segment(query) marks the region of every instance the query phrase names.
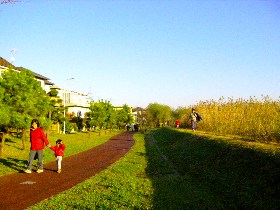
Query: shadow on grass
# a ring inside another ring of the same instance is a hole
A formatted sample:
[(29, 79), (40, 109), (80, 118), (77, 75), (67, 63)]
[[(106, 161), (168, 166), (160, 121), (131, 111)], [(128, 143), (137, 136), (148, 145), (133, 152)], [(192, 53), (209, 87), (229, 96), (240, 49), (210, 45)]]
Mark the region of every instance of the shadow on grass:
[(145, 139), (148, 163), (146, 171), (153, 184), (154, 190), (154, 209), (245, 209), (277, 209), (280, 205), (279, 192), (280, 194), (280, 157), (279, 152), (274, 154), (239, 145), (228, 143), (231, 141), (224, 141), (217, 139), (211, 139), (173, 129), (163, 128), (148, 134)]
[[(18, 144), (17, 143), (15, 140), (16, 139), (20, 141), (22, 141), (21, 138), (13, 137), (15, 138), (9, 138), (9, 137), (5, 139), (5, 147), (9, 146), (12, 147), (17, 148), (15, 149), (23, 150), (23, 148), (22, 147), (14, 146)], [(2, 142), (0, 139), (0, 144)]]
[[(15, 141), (10, 138), (6, 138), (5, 141), (5, 143), (17, 143)], [(0, 144), (2, 141), (2, 139), (0, 139)]]
[(27, 160), (22, 160), (14, 158), (10, 158), (4, 159), (0, 158), (0, 164), (1, 164), (15, 170), (20, 172), (21, 171), (23, 170), (23, 166), (26, 166), (28, 162)]

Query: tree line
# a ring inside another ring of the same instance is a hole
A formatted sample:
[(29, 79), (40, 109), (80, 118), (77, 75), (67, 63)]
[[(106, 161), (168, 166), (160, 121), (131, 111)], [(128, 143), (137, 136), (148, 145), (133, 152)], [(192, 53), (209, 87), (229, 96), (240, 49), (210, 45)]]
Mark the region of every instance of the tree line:
[[(58, 91), (54, 89), (47, 93), (41, 86), (39, 81), (36, 80), (34, 74), (29, 70), (24, 68), (19, 71), (8, 69), (0, 76), (0, 127), (1, 139), (0, 156), (2, 155), (5, 143), (5, 140), (8, 135), (16, 135), (20, 137), (22, 141), (22, 146), (24, 150), (26, 146), (25, 140), (30, 128), (30, 122), (35, 118), (39, 120), (41, 126), (47, 134), (53, 124), (60, 124), (62, 129), (63, 122), (66, 121), (66, 132), (70, 132), (72, 130), (78, 130), (82, 128), (88, 128), (97, 127), (101, 129), (114, 128), (121, 128), (125, 126), (125, 124), (133, 122), (133, 117), (128, 106), (124, 105), (121, 110), (115, 110), (109, 101), (104, 102), (102, 101), (90, 103), (90, 111), (85, 114), (85, 119), (80, 116), (69, 117), (69, 113), (67, 113), (68, 107), (63, 106), (63, 100), (58, 97)], [(67, 114), (64, 118), (64, 110)]]
[[(37, 118), (41, 126), (47, 133), (53, 124), (60, 124), (62, 129), (63, 122), (66, 121), (66, 132), (73, 130), (77, 131), (84, 129), (91, 130), (95, 128), (101, 129), (124, 128), (127, 124), (136, 123), (142, 128), (168, 126), (175, 127), (175, 120), (181, 120), (180, 128), (189, 128), (189, 122), (188, 117), (193, 107), (202, 115), (203, 119), (199, 124), (198, 128), (205, 131), (209, 131), (220, 134), (226, 134), (246, 136), (261, 141), (280, 141), (280, 103), (265, 96), (261, 101), (254, 98), (248, 100), (240, 99), (235, 100), (231, 99), (227, 101), (222, 98), (217, 101), (212, 100), (208, 101), (201, 101), (194, 105), (187, 107), (180, 107), (175, 110), (166, 105), (155, 103), (151, 103), (144, 109), (137, 111), (135, 120), (128, 105), (123, 105), (120, 109), (116, 109), (109, 101), (90, 102), (89, 112), (85, 114), (84, 119), (79, 116), (70, 116), (67, 112), (68, 108), (63, 106), (62, 100), (58, 96), (58, 91), (53, 89), (48, 93), (41, 87), (40, 82), (36, 80), (33, 73), (27, 69), (23, 68), (20, 72), (9, 69), (2, 73), (0, 80), (0, 132), (2, 135), (1, 142), (0, 155), (2, 154), (7, 135), (17, 134), (22, 140), (23, 149), (25, 149), (25, 141), (27, 132), (30, 127), (30, 123), (33, 118)], [(64, 109), (67, 114), (65, 118), (63, 114)]]

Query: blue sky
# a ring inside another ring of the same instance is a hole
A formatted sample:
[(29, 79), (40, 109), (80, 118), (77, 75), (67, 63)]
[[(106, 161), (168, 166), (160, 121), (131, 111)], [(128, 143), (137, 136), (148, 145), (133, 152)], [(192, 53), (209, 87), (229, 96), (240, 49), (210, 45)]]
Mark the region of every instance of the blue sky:
[[(128, 0), (124, 1), (58, 0), (23, 0), (17, 3), (0, 5), (0, 56), (10, 61), (11, 49), (18, 49), (14, 55), (16, 66), (21, 66), (48, 77), (54, 84), (90, 94), (95, 101), (99, 99), (110, 100), (113, 105), (127, 105), (145, 107), (150, 103), (158, 103), (170, 106), (174, 108), (188, 106), (210, 99), (218, 100), (222, 96), (226, 98), (241, 98), (248, 99), (251, 95), (259, 98), (263, 95), (267, 95), (274, 99), (279, 99), (280, 75), (280, 3), (276, 1), (186, 1), (166, 1), (154, 0), (136, 1)], [(71, 81), (66, 79), (74, 77)]]

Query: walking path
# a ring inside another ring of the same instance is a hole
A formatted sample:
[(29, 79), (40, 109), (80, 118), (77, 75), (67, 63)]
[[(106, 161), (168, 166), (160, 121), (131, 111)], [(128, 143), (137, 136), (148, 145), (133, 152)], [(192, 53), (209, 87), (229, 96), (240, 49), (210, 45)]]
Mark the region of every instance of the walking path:
[(11, 210), (24, 209), (41, 201), (68, 189), (80, 183), (105, 169), (127, 153), (134, 144), (133, 136), (134, 132), (125, 132), (112, 137), (110, 140), (103, 144), (81, 153), (64, 158), (62, 163), (63, 165), (61, 174), (56, 173), (56, 163), (52, 162), (44, 165), (44, 172), (39, 174), (33, 171), (31, 174), (26, 174), (22, 172), (7, 175), (0, 177), (0, 210)]

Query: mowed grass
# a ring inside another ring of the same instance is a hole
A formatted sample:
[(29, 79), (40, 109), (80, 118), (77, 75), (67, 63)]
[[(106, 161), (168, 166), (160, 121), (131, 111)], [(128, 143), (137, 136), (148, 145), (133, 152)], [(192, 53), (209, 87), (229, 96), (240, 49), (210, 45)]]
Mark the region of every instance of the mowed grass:
[[(107, 141), (111, 137), (123, 131), (119, 130), (110, 130), (112, 131), (102, 132), (100, 136), (98, 132), (94, 132), (84, 133), (80, 132), (73, 134), (66, 134), (50, 133), (49, 138), (50, 144), (54, 146), (57, 139), (62, 139), (66, 146), (65, 157), (84, 151), (101, 144)], [(26, 169), (29, 155), (30, 147), (29, 137), (26, 137), (26, 150), (22, 150), (22, 140), (11, 136), (6, 139), (4, 150), (4, 155), (0, 159), (0, 176), (11, 173), (21, 171)], [(47, 147), (45, 147), (44, 156), (44, 163), (55, 161), (54, 152)], [(36, 165), (38, 161), (34, 161), (34, 168)]]
[(136, 143), (126, 155), (109, 168), (80, 184), (60, 194), (31, 207), (30, 209), (155, 209), (278, 209), (280, 205), (279, 195), (280, 191), (280, 146), (276, 144), (264, 144), (248, 141), (234, 137), (217, 136), (203, 132), (193, 133), (187, 130), (164, 128), (149, 131), (145, 134), (137, 133), (134, 136)]

